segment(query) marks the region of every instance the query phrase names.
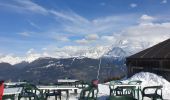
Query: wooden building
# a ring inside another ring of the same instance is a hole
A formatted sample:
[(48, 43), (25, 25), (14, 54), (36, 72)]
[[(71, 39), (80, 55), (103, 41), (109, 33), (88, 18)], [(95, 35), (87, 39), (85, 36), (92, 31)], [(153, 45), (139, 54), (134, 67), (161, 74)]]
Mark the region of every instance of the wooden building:
[(150, 72), (155, 73), (162, 76), (169, 81), (170, 81), (170, 39), (167, 40), (162, 42), (154, 46), (142, 51), (131, 56), (127, 57), (126, 62), (126, 64), (128, 68), (128, 77), (129, 77), (135, 74), (136, 73), (143, 71), (144, 72)]

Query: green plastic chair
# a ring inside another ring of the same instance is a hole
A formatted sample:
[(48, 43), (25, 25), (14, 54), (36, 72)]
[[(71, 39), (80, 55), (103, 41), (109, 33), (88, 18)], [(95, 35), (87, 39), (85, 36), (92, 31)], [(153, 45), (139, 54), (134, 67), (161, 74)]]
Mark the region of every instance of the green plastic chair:
[(128, 96), (135, 97), (135, 89), (134, 91), (135, 87), (136, 86), (122, 86), (124, 87), (118, 86), (120, 87), (115, 88), (115, 93), (116, 91), (115, 95), (118, 96)]
[(122, 82), (120, 81), (112, 81), (109, 86), (110, 92), (110, 96), (113, 95), (115, 95), (116, 91), (114, 87), (114, 84), (122, 84)]
[(132, 80), (134, 81), (129, 81), (128, 84), (137, 85), (139, 85), (143, 82), (139, 80)]
[[(142, 93), (142, 100), (144, 100), (144, 97), (148, 97), (153, 99), (151, 100), (155, 100), (159, 99), (163, 100), (162, 94), (162, 90), (163, 86), (147, 86), (149, 87), (144, 87)], [(155, 92), (153, 93), (146, 93), (147, 90), (155, 90)], [(160, 90), (160, 94), (158, 93)]]
[(10, 100), (8, 99), (12, 100), (15, 100), (15, 95), (4, 95), (2, 98), (2, 100)]
[(88, 83), (88, 87), (86, 87), (83, 89), (82, 90), (80, 94), (80, 96), (79, 100), (97, 100), (98, 90), (99, 92), (98, 88), (99, 80), (95, 79), (94, 80), (93, 79), (89, 85)]
[[(142, 83), (142, 81), (138, 80), (132, 80), (134, 81), (129, 81), (128, 84), (133, 85), (141, 85)], [(142, 89), (141, 91), (141, 86), (136, 87), (138, 88), (134, 88), (135, 92), (136, 93), (137, 93), (137, 97), (139, 99), (141, 97), (139, 97), (141, 93)], [(136, 95), (136, 94), (135, 94), (135, 95)]]
[(97, 100), (98, 88), (99, 87), (88, 87), (86, 88), (85, 88), (81, 91), (79, 100)]
[(130, 96), (111, 96), (106, 100), (138, 100)]
[(76, 87), (80, 89), (81, 89), (85, 88), (88, 84), (88, 83), (81, 80), (80, 81), (76, 81), (75, 83), (75, 87)]
[(43, 92), (36, 87), (35, 85), (31, 84), (27, 83), (29, 84), (24, 84), (23, 87), (23, 89), (21, 93), (19, 94), (18, 99), (19, 100), (22, 98), (29, 98), (29, 100), (32, 100), (33, 97), (33, 100), (44, 100), (45, 98)]
[(45, 100), (49, 99), (48, 98), (48, 97), (55, 96), (55, 100), (57, 100), (57, 98), (58, 96), (60, 100), (61, 100), (61, 91), (57, 90), (52, 90), (54, 91), (47, 90), (49, 91), (45, 91), (44, 95), (45, 93)]

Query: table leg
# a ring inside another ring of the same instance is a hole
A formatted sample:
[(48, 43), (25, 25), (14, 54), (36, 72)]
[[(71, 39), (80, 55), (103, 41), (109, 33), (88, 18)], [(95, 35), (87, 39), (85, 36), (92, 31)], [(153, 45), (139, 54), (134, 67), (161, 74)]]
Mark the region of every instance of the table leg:
[(138, 94), (137, 92), (138, 100), (139, 100), (139, 96), (140, 88), (138, 86)]
[(66, 100), (69, 100), (69, 90), (66, 90), (66, 94), (67, 94)]
[(78, 94), (77, 89), (74, 89), (74, 93), (77, 94)]

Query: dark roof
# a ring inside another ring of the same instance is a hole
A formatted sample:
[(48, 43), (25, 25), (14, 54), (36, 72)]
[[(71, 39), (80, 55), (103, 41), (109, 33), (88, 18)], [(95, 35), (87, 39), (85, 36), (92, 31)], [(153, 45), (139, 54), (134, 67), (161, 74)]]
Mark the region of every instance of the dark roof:
[(127, 59), (140, 58), (140, 59), (144, 58), (149, 59), (147, 58), (152, 59), (150, 58), (155, 59), (170, 59), (170, 39), (169, 39), (167, 40), (166, 40), (154, 46), (144, 50), (140, 52), (128, 57)]

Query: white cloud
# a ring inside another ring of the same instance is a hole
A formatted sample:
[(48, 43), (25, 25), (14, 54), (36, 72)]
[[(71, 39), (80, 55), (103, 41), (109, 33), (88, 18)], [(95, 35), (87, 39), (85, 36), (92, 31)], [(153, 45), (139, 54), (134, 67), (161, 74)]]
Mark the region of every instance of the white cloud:
[(62, 42), (69, 42), (70, 40), (68, 37), (64, 36), (55, 36), (57, 37), (52, 37), (56, 40)]
[(29, 32), (22, 32), (17, 34), (27, 37), (29, 37), (31, 33)]
[(80, 39), (82, 40), (75, 40), (75, 42), (79, 44), (84, 45), (89, 44), (87, 43), (91, 42), (85, 39)]
[[(147, 24), (140, 24), (136, 26), (132, 26), (127, 28), (122, 31), (122, 35), (124, 39), (125, 38), (135, 40), (142, 41), (146, 41), (151, 43), (151, 45), (155, 44), (169, 38), (170, 36), (170, 22), (162, 23), (147, 22), (149, 23)], [(146, 20), (152, 20), (155, 18), (148, 16), (142, 16), (141, 18), (145, 19)]]
[[(56, 27), (51, 31), (55, 31), (52, 35), (47, 29), (46, 36), (49, 36), (51, 39), (51, 35), (55, 37), (52, 38), (58, 40), (56, 41), (69, 42), (73, 42), (84, 46), (65, 46), (61, 48), (54, 49), (46, 47), (43, 49), (43, 53), (36, 53), (34, 49), (33, 51), (32, 49), (27, 52), (27, 56), (31, 57), (28, 59), (32, 59), (35, 57), (43, 56), (60, 57), (64, 56), (67, 57), (76, 56), (81, 55), (79, 56), (91, 55), (91, 52), (97, 56), (96, 50), (103, 50), (102, 52), (106, 50), (100, 49), (105, 47), (113, 44), (117, 44), (116, 41), (123, 40), (130, 41), (129, 43), (134, 43), (148, 42), (152, 45), (166, 39), (170, 37), (170, 22), (162, 23), (155, 23), (156, 17), (150, 16), (146, 14), (142, 15), (139, 19), (134, 19), (137, 17), (134, 15), (128, 15), (112, 16), (108, 16), (96, 18), (90, 20), (72, 11), (63, 11), (49, 10), (39, 5), (34, 3), (29, 0), (22, 1), (16, 0), (17, 2), (18, 3), (12, 6), (18, 9), (19, 10), (29, 11), (40, 14), (47, 14), (56, 18), (56, 21), (61, 22), (60, 29), (56, 29)], [(69, 41), (69, 36), (60, 36), (60, 35), (56, 37), (54, 34), (63, 33), (73, 34), (81, 37), (81, 35), (85, 39)], [(32, 34), (29, 32), (23, 32), (18, 34), (25, 36), (29, 36)], [(94, 48), (89, 46), (89, 45), (94, 39), (96, 44), (95, 44)], [(37, 27), (36, 23), (30, 22), (30, 25)], [(96, 46), (96, 45), (100, 45), (101, 48), (95, 50)], [(137, 4), (131, 4), (131, 7), (137, 7)], [(138, 20), (139, 21), (141, 22), (137, 25), (136, 26)], [(7, 3), (6, 6), (8, 5)]]
[(69, 42), (71, 40), (67, 37), (60, 37), (60, 40), (65, 42)]
[(107, 4), (105, 2), (101, 2), (100, 4), (101, 6), (105, 6)]
[[(123, 23), (134, 23), (131, 18), (135, 17), (130, 15), (114, 16), (109, 16), (98, 18), (97, 18), (90, 20), (81, 16), (76, 13), (72, 12), (63, 12), (51, 11), (55, 16), (56, 17), (56, 21), (59, 21), (61, 23), (62, 27), (63, 34), (64, 33), (69, 33), (83, 36), (89, 34), (93, 34), (95, 33), (99, 35), (104, 34), (111, 33), (115, 30), (118, 30), (128, 25)], [(130, 18), (128, 21), (123, 19)], [(117, 26), (121, 26), (121, 28), (119, 27)]]
[(32, 48), (28, 50), (26, 54), (28, 55), (31, 54), (35, 53), (35, 50)]
[(101, 39), (103, 41), (113, 42), (115, 39), (116, 38), (112, 35), (108, 36), (102, 36)]
[(11, 11), (12, 10), (16, 12), (29, 13), (31, 12), (40, 14), (47, 15), (48, 13), (47, 9), (46, 9), (43, 7), (35, 3), (30, 0), (15, 0), (11, 1), (9, 4), (9, 2), (5, 3), (0, 3), (0, 6), (7, 7), (9, 10), (9, 7)]
[(38, 29), (40, 29), (40, 27), (38, 25), (31, 21), (29, 21), (29, 24), (34, 27)]
[[(110, 45), (118, 44), (120, 44), (115, 42), (119, 41), (123, 41), (126, 40), (127, 43), (127, 40), (130, 44), (136, 46), (136, 44), (144, 45), (143, 46), (143, 48), (145, 48), (149, 46), (151, 46), (169, 38), (170, 38), (170, 22), (158, 23), (152, 21), (159, 20), (154, 17), (152, 17), (147, 15), (143, 15), (140, 17), (140, 21), (142, 19), (145, 23), (147, 19), (147, 24), (142, 24), (140, 23), (137, 25), (130, 26), (123, 29), (122, 30), (121, 32), (117, 33), (113, 33), (113, 35), (102, 35), (98, 42), (98, 43), (107, 45), (112, 44)], [(103, 42), (100, 42), (101, 41)]]
[[(57, 33), (62, 33), (60, 32), (72, 34), (79, 36), (84, 36), (88, 34), (92, 34), (96, 33), (97, 35), (108, 34), (109, 34), (116, 30), (119, 30), (125, 26), (126, 26), (127, 21), (129, 23), (134, 23), (132, 20), (134, 16), (128, 15), (112, 16), (108, 16), (104, 17), (96, 18), (90, 20), (84, 17), (83, 17), (76, 13), (70, 10), (71, 11), (61, 11), (51, 10), (43, 7), (35, 3), (30, 0), (23, 0), (25, 1), (17, 0), (13, 0), (18, 3), (14, 3), (4, 4), (5, 6), (9, 5), (10, 8), (15, 6), (18, 9), (14, 11), (23, 10), (25, 11), (23, 12), (29, 12), (26, 10), (28, 10), (35, 13), (41, 14), (45, 14), (52, 17), (56, 18), (56, 21), (61, 23), (60, 28), (57, 29), (55, 26), (53, 29), (46, 30), (48, 31), (46, 32), (43, 33), (48, 33), (48, 35), (51, 35), (49, 31), (54, 30), (56, 34)], [(39, 28), (39, 26), (33, 22), (29, 22), (31, 26), (36, 27), (34, 28)], [(124, 20), (125, 18), (129, 18), (129, 20)], [(66, 40), (66, 37), (65, 39), (62, 40)], [(119, 27), (120, 25), (121, 27), (121, 28)]]
[(102, 42), (101, 44), (99, 43), (100, 46), (85, 46), (82, 44), (86, 44), (90, 42), (84, 39), (80, 40), (76, 40), (78, 41), (76, 42), (81, 44), (81, 46), (66, 46), (59, 48), (53, 47), (55, 48), (49, 47), (47, 47), (43, 48), (43, 52), (42, 53), (38, 53), (33, 49), (28, 50), (27, 54), (26, 52), (26, 57), (21, 57), (9, 56), (2, 57), (0, 58), (0, 62), (4, 62), (7, 61), (12, 64), (18, 63), (18, 62), (22, 61), (26, 61), (30, 62), (40, 57), (49, 57), (60, 58), (81, 57), (97, 58), (102, 56), (104, 54), (110, 50), (110, 45), (115, 46), (119, 46), (119, 45), (126, 50), (130, 51), (131, 53), (135, 53), (136, 51), (141, 50), (158, 43), (170, 37), (170, 22), (165, 22), (167, 23), (155, 23), (144, 25), (139, 24), (139, 25), (132, 26), (122, 30), (122, 32), (116, 35), (115, 34), (111, 35), (104, 35), (99, 38), (98, 41)]
[(85, 37), (86, 39), (92, 41), (90, 40), (95, 40), (99, 39), (99, 38), (98, 34), (89, 34)]
[(69, 22), (68, 23), (70, 22), (78, 25), (83, 24), (81, 23), (87, 24), (90, 22), (86, 19), (71, 11), (67, 12), (63, 12), (59, 11), (61, 12), (53, 10), (49, 10), (49, 13), (53, 14), (57, 19), (57, 22), (59, 18), (63, 23), (64, 20)]
[(165, 4), (169, 1), (165, 0), (161, 0), (163, 1), (160, 3)]
[(130, 6), (132, 8), (136, 8), (138, 5), (135, 3), (131, 3)]
[(49, 50), (45, 47), (41, 49), (44, 51)]
[(48, 11), (46, 9), (39, 5), (35, 3), (30, 0), (14, 0), (20, 4), (18, 5), (22, 5), (20, 6), (24, 9), (38, 13), (47, 14)]
[(153, 24), (151, 23), (157, 19), (153, 17), (145, 14), (143, 14), (140, 18), (140, 24), (144, 24), (142, 25), (149, 24)]
[[(97, 18), (91, 21), (86, 19), (82, 17), (79, 19), (83, 19), (84, 20), (76, 20), (78, 21), (77, 23), (75, 18), (71, 16), (79, 16), (74, 14), (77, 14), (75, 13), (72, 15), (63, 15), (59, 17), (64, 20), (69, 20), (69, 24), (63, 23), (64, 24), (64, 28), (63, 29), (70, 27), (71, 30), (67, 33), (74, 33), (74, 31), (76, 35), (80, 35), (84, 36), (84, 39), (76, 40), (72, 41), (75, 43), (79, 44), (79, 46), (65, 46), (62, 48), (53, 49), (50, 47), (51, 48), (46, 47), (46, 48), (41, 55), (43, 56), (60, 57), (65, 57), (78, 56), (78, 54), (82, 56), (87, 55), (85, 54), (92, 55), (89, 50), (94, 50), (90, 49), (82, 49), (83, 47), (86, 48), (92, 48), (92, 45), (88, 45), (92, 43), (94, 39), (95, 41), (96, 45), (93, 45), (95, 48), (98, 44), (101, 47), (109, 46), (113, 45), (118, 46), (118, 44), (128, 44), (128, 46), (131, 46), (131, 51), (135, 51), (136, 49), (141, 50), (141, 48), (145, 48), (149, 46), (151, 46), (164, 40), (169, 38), (170, 36), (170, 22), (162, 23), (156, 23), (158, 19), (156, 17), (147, 15), (145, 14), (140, 17), (135, 21), (140, 21), (139, 25), (127, 26), (126, 28), (122, 28), (121, 32), (115, 33), (112, 29), (118, 21), (123, 19), (124, 18), (120, 18), (113, 16), (112, 16), (101, 18)], [(62, 41), (68, 41), (68, 37), (66, 36), (60, 36), (56, 39)], [(106, 32), (107, 33), (111, 32), (109, 33), (111, 34), (102, 34)], [(50, 48), (51, 49), (53, 50), (51, 52)]]
[(145, 14), (141, 16), (140, 19), (146, 21), (153, 21), (155, 18), (151, 16)]

